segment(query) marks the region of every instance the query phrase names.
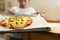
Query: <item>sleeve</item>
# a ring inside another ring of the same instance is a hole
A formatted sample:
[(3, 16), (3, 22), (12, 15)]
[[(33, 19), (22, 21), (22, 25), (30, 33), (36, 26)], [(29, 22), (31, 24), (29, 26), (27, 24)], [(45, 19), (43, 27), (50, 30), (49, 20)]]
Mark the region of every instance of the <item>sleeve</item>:
[(15, 11), (15, 7), (14, 7), (10, 9), (10, 12), (14, 13)]
[(31, 10), (33, 14), (37, 12), (36, 11), (34, 8), (31, 8)]
[(32, 16), (36, 16), (36, 13), (35, 15), (36, 11), (34, 8), (31, 8), (31, 14)]

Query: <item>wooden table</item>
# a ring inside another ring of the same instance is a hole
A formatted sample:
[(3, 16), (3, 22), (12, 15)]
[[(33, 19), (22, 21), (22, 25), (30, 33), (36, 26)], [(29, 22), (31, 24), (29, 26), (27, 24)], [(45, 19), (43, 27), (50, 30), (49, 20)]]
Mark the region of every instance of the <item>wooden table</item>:
[(49, 24), (51, 27), (51, 31), (48, 31), (52, 33), (60, 34), (60, 23), (49, 23)]
[[(49, 24), (51, 27), (51, 31), (47, 32), (42, 32), (34, 33), (30, 33), (30, 40), (60, 40), (60, 23), (55, 24), (57, 23), (49, 23)], [(28, 33), (24, 33), (24, 38), (22, 39), (27, 40), (28, 40)]]

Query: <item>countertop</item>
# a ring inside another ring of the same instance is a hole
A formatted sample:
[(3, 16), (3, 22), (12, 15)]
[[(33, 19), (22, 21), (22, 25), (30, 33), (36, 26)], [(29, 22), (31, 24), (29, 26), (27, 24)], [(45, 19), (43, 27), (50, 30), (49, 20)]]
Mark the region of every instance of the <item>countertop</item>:
[(51, 31), (48, 32), (60, 34), (60, 23), (49, 23), (49, 24), (51, 27)]

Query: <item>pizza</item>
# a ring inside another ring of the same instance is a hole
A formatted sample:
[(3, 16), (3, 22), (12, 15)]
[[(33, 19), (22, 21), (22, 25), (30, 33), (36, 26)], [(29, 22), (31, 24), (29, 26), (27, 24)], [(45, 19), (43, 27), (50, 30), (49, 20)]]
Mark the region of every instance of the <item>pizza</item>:
[(12, 17), (3, 19), (0, 23), (1, 26), (11, 29), (19, 29), (27, 27), (32, 24), (32, 19), (30, 17), (22, 16), (14, 16)]

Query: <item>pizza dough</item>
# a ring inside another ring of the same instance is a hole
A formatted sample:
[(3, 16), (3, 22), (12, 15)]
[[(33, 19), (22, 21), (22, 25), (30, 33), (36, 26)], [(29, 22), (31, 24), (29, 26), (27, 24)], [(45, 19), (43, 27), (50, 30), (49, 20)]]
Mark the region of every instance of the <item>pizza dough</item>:
[(14, 17), (6, 18), (0, 22), (0, 25), (7, 28), (12, 29), (19, 29), (27, 27), (32, 24), (32, 19), (30, 17), (22, 16), (12, 16)]

